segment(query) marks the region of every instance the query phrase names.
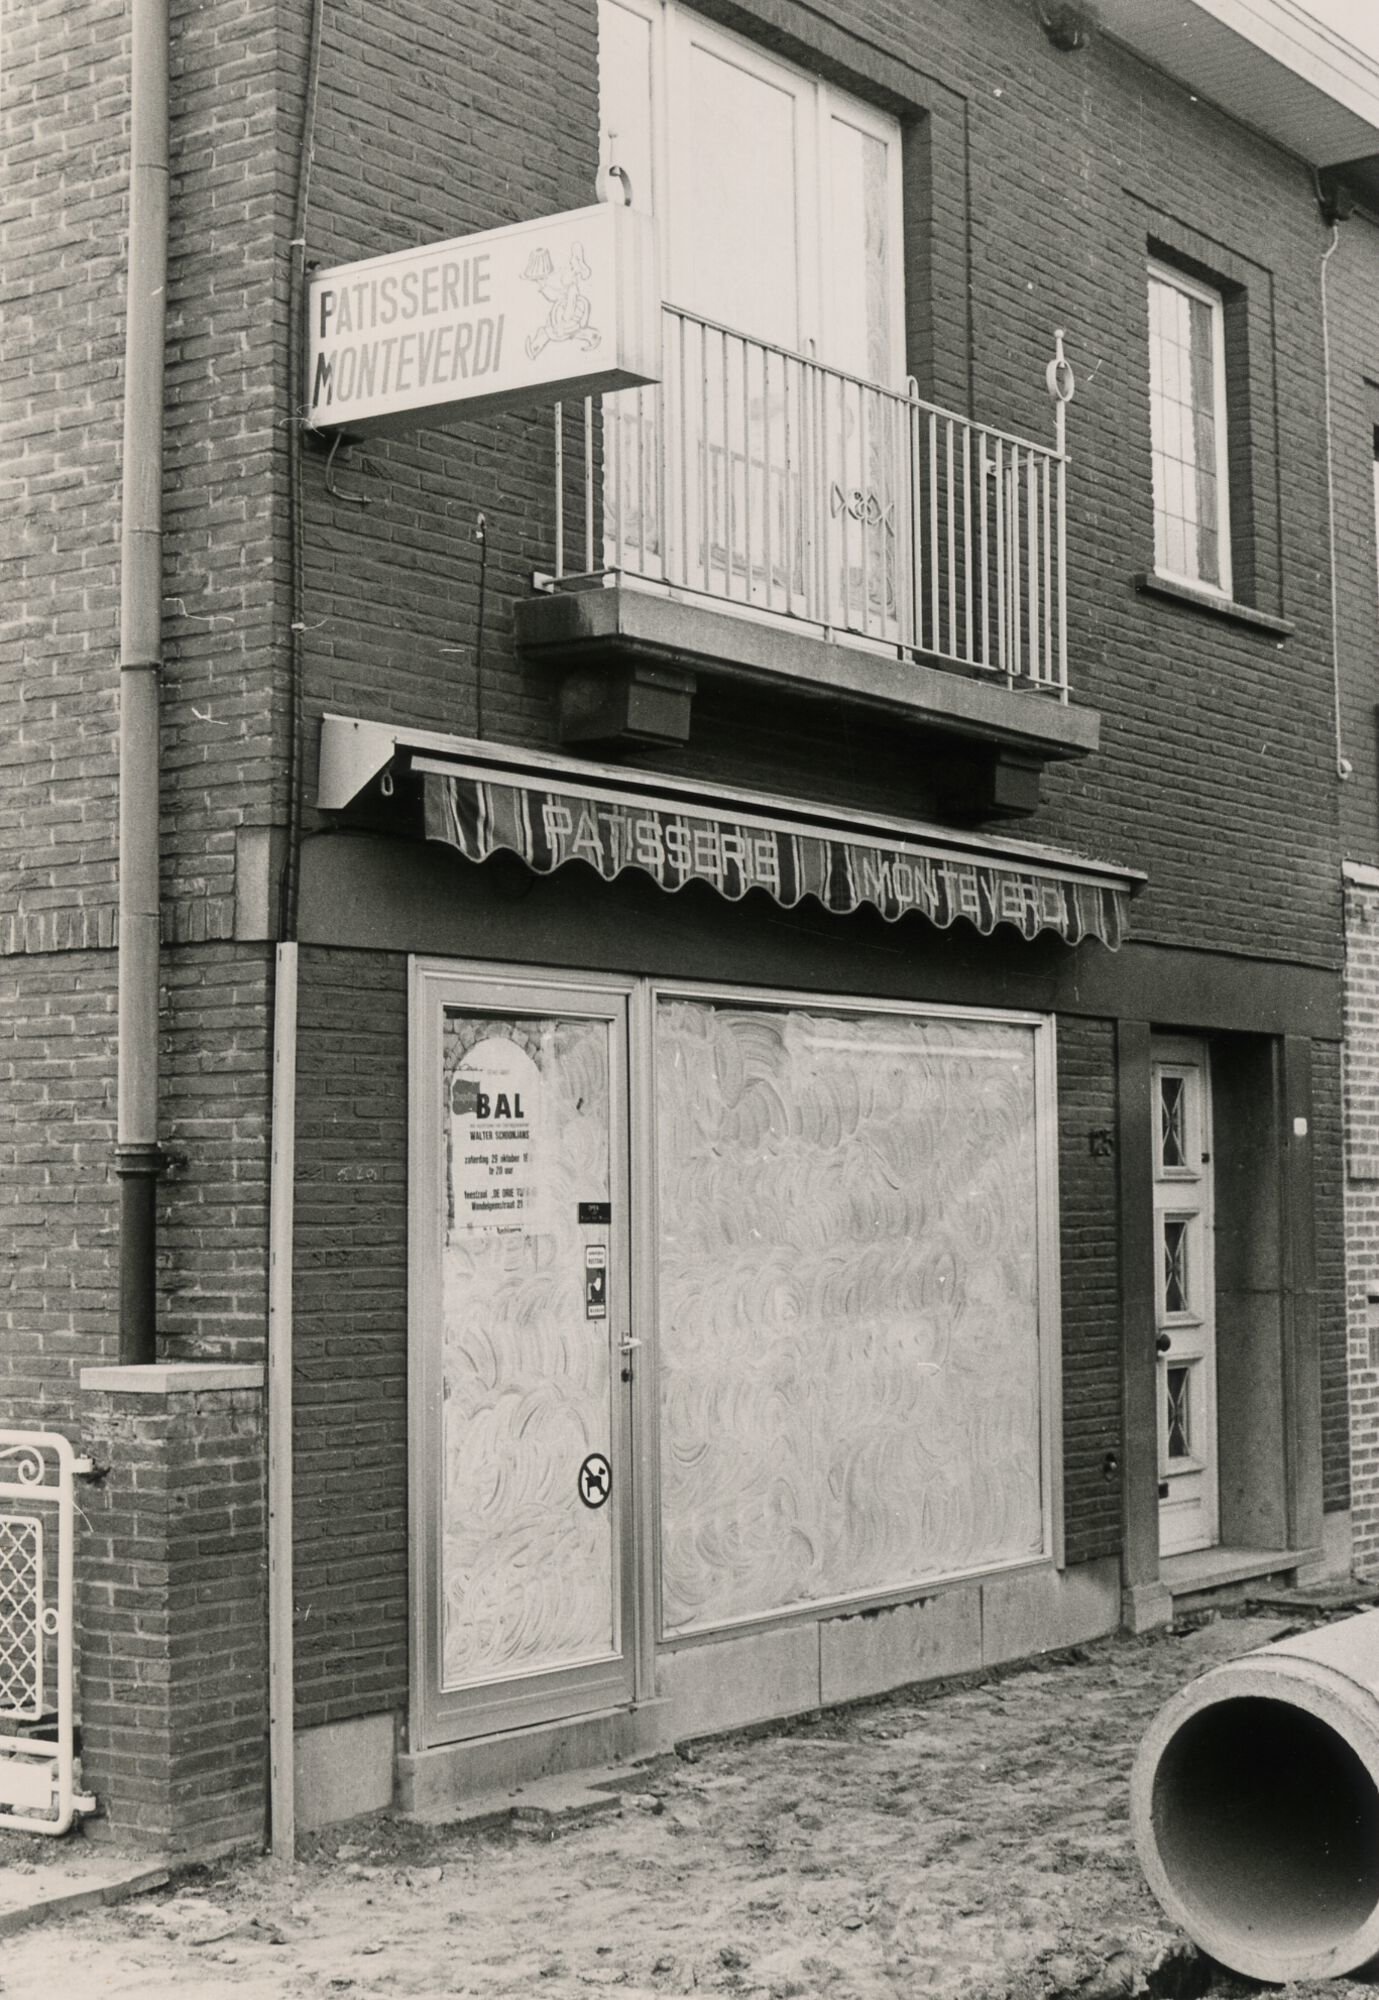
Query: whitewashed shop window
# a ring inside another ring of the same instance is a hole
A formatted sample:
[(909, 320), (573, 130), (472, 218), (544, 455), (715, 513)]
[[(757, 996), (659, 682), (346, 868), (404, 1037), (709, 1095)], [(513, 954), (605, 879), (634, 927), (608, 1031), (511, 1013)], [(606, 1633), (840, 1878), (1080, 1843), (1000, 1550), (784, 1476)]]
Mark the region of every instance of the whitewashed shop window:
[(1220, 293), (1168, 266), (1154, 263), (1149, 266), (1149, 345), (1156, 570), (1162, 575), (1229, 598), (1232, 591), (1228, 478), (1226, 380), (1223, 301)]
[[(801, 612), (811, 562), (838, 570), (826, 580), (835, 623), (884, 629), (899, 580), (891, 519), (898, 496), (896, 407), (876, 390), (905, 387), (901, 129), (895, 118), (667, 0), (602, 0), (600, 15), (601, 165), (624, 171), (634, 203), (656, 215), (665, 315), (662, 387), (605, 398), (605, 559), (609, 568), (657, 577), (761, 608)], [(865, 497), (867, 547), (849, 546), (837, 511)], [(830, 552), (815, 515), (835, 495)]]
[(829, 1005), (767, 1005), (681, 993), (660, 995), (656, 1011), (657, 1213), (662, 1633), (675, 1636), (1030, 1561), (1051, 1554), (1057, 1345), (1052, 1032), (1040, 1019), (944, 1014), (919, 1017)]

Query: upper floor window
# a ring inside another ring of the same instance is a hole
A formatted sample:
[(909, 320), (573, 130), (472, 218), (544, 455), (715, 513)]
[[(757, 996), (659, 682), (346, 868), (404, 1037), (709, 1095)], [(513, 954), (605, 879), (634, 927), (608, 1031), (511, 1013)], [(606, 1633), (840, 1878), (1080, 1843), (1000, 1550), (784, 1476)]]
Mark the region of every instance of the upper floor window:
[(1156, 570), (1162, 575), (1228, 598), (1232, 595), (1228, 479), (1224, 307), (1220, 293), (1166, 265), (1151, 263), (1149, 270), (1149, 341)]

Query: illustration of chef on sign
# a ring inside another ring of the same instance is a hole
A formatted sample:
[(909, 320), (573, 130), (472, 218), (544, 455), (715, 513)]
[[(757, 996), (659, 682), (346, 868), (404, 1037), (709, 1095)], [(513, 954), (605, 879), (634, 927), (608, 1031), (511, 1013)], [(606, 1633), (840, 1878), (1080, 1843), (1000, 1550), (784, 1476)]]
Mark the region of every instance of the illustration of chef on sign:
[(524, 343), (529, 357), (534, 360), (553, 342), (573, 341), (582, 348), (592, 349), (600, 343), (601, 333), (589, 325), (592, 307), (581, 286), (593, 275), (580, 243), (572, 246), (568, 261), (558, 272), (546, 247), (533, 249), (523, 272), (524, 279), (536, 284), (541, 295), (550, 304), (547, 319)]

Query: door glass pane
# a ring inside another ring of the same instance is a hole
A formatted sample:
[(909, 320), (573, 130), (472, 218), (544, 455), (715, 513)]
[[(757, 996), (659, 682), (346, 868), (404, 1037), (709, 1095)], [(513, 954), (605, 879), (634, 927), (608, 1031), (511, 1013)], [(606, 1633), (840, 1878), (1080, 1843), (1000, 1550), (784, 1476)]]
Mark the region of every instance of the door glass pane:
[(1187, 1165), (1185, 1128), (1186, 1084), (1184, 1077), (1163, 1073), (1160, 1078), (1161, 1106), (1161, 1164), (1164, 1169), (1182, 1169)]
[(846, 629), (891, 638), (895, 632), (900, 574), (897, 516), (908, 489), (908, 414), (903, 406), (863, 384), (893, 385), (898, 361), (892, 350), (893, 262), (889, 149), (885, 141), (834, 110), (828, 118), (828, 199), (824, 253), (825, 360), (841, 374), (820, 377), (820, 428), (830, 520), (827, 533), (829, 621)]
[(663, 1625), (676, 1632), (1033, 1556), (1042, 1550), (1034, 1030), (998, 1023), (757, 1010), (678, 999), (662, 1004), (657, 1025)]
[(1219, 425), (1224, 424), (1223, 386), (1218, 379), (1216, 338), (1221, 304), (1173, 282), (1169, 275), (1152, 272), (1149, 281), (1151, 410), (1157, 553), (1159, 565), (1181, 576), (1225, 588), (1221, 529), (1225, 498), (1219, 489)]
[(1188, 1220), (1184, 1218), (1164, 1217), (1163, 1222), (1164, 1289), (1164, 1309), (1167, 1314), (1183, 1313), (1189, 1310)]
[(826, 245), (826, 299), (829, 315), (829, 350), (823, 358), (836, 367), (877, 382), (890, 384), (896, 358), (891, 354), (892, 260), (896, 251), (890, 240), (889, 150), (884, 140), (835, 114), (829, 118), (830, 152), (831, 232)]
[(799, 245), (800, 212), (799, 101), (788, 76), (774, 81), (735, 59), (726, 48), (707, 47), (694, 35), (683, 45), (679, 74), (672, 77), (675, 159), (670, 227), (670, 302), (753, 337), (797, 350), (801, 340)]
[(593, 1453), (613, 1463), (608, 1318), (609, 1224), (580, 1222), (580, 1204), (610, 1203), (609, 1024), (603, 1020), (497, 1018), (447, 1009), (444, 1030), (446, 1209), (442, 1263), (442, 1684), (445, 1688), (608, 1657), (615, 1649), (614, 1504), (590, 1508), (580, 1497), (580, 1468)]
[[(659, 468), (663, 422), (657, 389), (632, 389), (604, 397), (601, 404), (604, 459), (605, 559), (609, 566), (657, 576), (663, 554), (662, 487)], [(613, 0), (601, 0), (599, 15), (599, 81), (602, 167), (619, 166), (630, 177), (633, 207), (653, 213), (663, 206), (664, 191), (658, 186), (652, 120), (655, 84), (652, 23), (642, 14)]]
[(1167, 1404), (1167, 1449), (1170, 1460), (1191, 1456), (1189, 1403), (1191, 1371), (1187, 1366), (1169, 1366), (1165, 1372)]

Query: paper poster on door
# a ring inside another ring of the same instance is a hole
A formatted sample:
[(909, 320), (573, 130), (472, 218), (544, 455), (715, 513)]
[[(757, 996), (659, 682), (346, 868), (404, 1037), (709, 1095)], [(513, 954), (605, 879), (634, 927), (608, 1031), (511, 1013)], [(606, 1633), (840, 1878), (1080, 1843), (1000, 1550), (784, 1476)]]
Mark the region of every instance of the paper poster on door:
[(538, 1144), (542, 1081), (536, 1062), (517, 1043), (504, 1037), (485, 1037), (464, 1055), (450, 1083), (450, 1101), (455, 1229), (460, 1232), (495, 1233), (531, 1230), (539, 1197)]
[(607, 1316), (607, 1246), (600, 1244), (590, 1244), (585, 1247), (585, 1303), (586, 1319), (592, 1321), (604, 1320)]

